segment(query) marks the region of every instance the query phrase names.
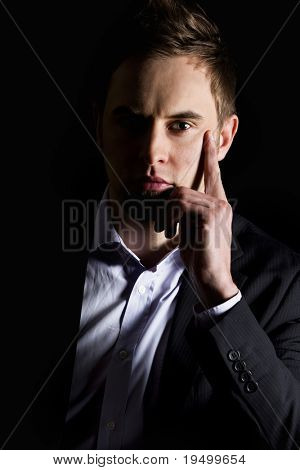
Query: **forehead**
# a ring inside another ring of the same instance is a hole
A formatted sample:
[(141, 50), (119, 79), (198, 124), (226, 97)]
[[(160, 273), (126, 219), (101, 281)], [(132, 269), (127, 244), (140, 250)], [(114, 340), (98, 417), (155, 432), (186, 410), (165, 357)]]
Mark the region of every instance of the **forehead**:
[(106, 108), (111, 109), (121, 104), (136, 108), (147, 115), (154, 114), (160, 115), (182, 109), (192, 109), (211, 114), (216, 113), (214, 100), (210, 88), (210, 80), (206, 68), (196, 63), (195, 59), (188, 56), (179, 56), (175, 57), (142, 59), (131, 58), (124, 61), (113, 74), (108, 92)]

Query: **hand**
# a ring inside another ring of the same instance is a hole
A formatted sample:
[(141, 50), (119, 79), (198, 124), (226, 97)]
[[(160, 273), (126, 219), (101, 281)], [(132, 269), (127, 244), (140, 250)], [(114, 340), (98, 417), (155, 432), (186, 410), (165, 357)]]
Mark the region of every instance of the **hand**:
[(204, 158), (204, 177), (205, 193), (185, 187), (176, 187), (169, 196), (170, 203), (167, 207), (167, 234), (176, 233), (176, 226), (179, 221), (179, 245), (181, 256), (188, 270), (195, 288), (205, 308), (209, 308), (225, 301), (232, 297), (239, 291), (234, 283), (231, 274), (232, 207), (227, 200), (222, 182), (217, 155), (217, 149), (211, 131), (207, 131), (204, 136), (201, 159)]

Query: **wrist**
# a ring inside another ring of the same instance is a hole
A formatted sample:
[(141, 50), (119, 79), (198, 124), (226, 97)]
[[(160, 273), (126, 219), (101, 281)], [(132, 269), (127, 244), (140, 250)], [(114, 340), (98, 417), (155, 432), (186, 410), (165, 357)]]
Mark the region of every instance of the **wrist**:
[(215, 282), (212, 278), (209, 283), (208, 281), (203, 282), (197, 282), (197, 290), (199, 294), (201, 300), (204, 304), (204, 307), (208, 309), (209, 308), (216, 306), (228, 300), (233, 297), (237, 294), (239, 290), (235, 283), (233, 282), (232, 278), (221, 281)]

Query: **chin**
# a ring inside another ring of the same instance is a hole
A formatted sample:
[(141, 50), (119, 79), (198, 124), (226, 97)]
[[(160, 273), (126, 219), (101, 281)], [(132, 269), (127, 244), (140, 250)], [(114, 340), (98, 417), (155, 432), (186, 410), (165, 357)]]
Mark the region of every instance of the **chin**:
[(127, 215), (131, 214), (132, 217), (135, 218), (143, 223), (144, 222), (155, 221), (158, 215), (158, 211), (161, 209), (164, 210), (167, 199), (170, 193), (174, 188), (172, 187), (166, 190), (162, 191), (152, 190), (144, 190), (142, 189), (133, 191), (129, 194), (127, 194), (123, 201), (123, 209)]
[(142, 189), (138, 189), (131, 191), (129, 195), (126, 196), (126, 199), (135, 199), (133, 198), (140, 200), (163, 199), (163, 200), (167, 198), (169, 194), (173, 191), (174, 187), (173, 186), (171, 187), (163, 190), (149, 189), (146, 190)]
[(142, 190), (140, 193), (142, 197), (146, 199), (149, 198), (155, 197), (159, 195), (161, 192), (162, 191), (154, 190)]

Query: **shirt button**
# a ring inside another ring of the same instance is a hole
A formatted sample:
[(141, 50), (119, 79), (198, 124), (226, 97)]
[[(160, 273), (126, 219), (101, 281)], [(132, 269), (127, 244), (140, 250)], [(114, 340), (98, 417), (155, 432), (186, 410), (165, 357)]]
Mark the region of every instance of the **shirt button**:
[(128, 356), (128, 352), (125, 350), (120, 350), (119, 353), (120, 360), (121, 358), (122, 360), (127, 358)]
[(145, 286), (144, 285), (140, 285), (138, 289), (138, 290), (140, 294), (144, 294), (146, 290)]
[(106, 425), (107, 429), (111, 431), (115, 429), (115, 422), (113, 421), (108, 421)]

